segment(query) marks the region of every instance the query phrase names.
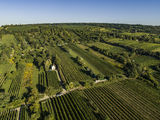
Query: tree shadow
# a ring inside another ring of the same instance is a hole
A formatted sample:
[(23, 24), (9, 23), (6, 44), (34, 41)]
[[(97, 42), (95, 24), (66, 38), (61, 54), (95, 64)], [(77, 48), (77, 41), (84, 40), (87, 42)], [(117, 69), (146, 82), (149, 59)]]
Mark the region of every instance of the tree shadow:
[(83, 86), (85, 86), (85, 82), (83, 81), (78, 82)]
[(13, 102), (16, 97), (15, 96), (11, 96), (10, 99), (9, 103)]
[(37, 83), (36, 88), (37, 88), (39, 93), (44, 93), (46, 89), (47, 88), (42, 85), (38, 84)]
[(45, 116), (46, 118), (50, 113), (47, 111), (42, 111), (40, 115), (40, 118), (36, 119), (39, 120), (45, 120)]
[(80, 71), (93, 78), (96, 78), (96, 75), (91, 72), (93, 71), (82, 69)]
[(5, 89), (0, 88), (0, 93), (5, 93)]
[(27, 102), (30, 96), (31, 98), (32, 94), (31, 96), (32, 88), (30, 87), (26, 87), (27, 91), (28, 92), (23, 93), (22, 99), (25, 98), (25, 102)]

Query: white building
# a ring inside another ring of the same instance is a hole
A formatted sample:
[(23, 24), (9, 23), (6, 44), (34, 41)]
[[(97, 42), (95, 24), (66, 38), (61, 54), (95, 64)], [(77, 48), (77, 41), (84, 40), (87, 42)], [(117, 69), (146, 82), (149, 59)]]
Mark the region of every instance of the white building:
[(51, 67), (51, 70), (56, 70), (56, 65), (54, 63)]

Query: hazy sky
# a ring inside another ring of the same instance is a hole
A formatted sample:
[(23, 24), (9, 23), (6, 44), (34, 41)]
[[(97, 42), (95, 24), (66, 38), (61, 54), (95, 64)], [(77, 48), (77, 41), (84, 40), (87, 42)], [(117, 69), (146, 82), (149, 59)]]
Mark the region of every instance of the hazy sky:
[(71, 22), (96, 22), (117, 23), (124, 23), (139, 24), (143, 24), (160, 25), (160, 0), (0, 0), (0, 25), (9, 24), (16, 24), (37, 23), (50, 23)]

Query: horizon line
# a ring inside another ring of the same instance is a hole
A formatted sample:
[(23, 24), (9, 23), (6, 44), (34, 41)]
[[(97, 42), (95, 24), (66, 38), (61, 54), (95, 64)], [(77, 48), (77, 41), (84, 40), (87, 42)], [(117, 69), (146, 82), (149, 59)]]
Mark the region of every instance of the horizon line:
[(133, 23), (128, 23), (114, 22), (49, 22), (47, 23), (43, 22), (45, 23), (42, 22), (40, 23), (25, 23), (11, 24), (6, 24), (0, 25), (0, 27), (5, 26), (13, 26), (11, 25), (15, 26), (18, 25), (16, 26), (20, 25), (18, 26), (23, 25), (37, 25), (52, 24), (113, 24), (128, 25), (135, 25), (150, 26), (155, 26), (160, 27), (160, 25), (147, 24)]

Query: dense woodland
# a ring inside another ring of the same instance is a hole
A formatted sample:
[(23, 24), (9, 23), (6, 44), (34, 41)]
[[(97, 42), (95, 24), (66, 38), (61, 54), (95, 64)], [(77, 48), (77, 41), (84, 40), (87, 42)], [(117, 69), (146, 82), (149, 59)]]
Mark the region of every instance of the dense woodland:
[[(65, 24), (48, 24), (14, 25), (6, 25), (0, 27), (0, 119), (5, 120), (5, 118), (16, 120), (16, 119), (25, 120), (31, 119), (46, 120), (52, 119), (59, 120), (100, 120), (133, 119), (158, 120), (160, 117), (160, 38), (160, 26), (148, 26), (140, 25), (118, 24), (96, 23), (67, 23)], [(149, 109), (143, 110), (143, 106)], [(147, 115), (150, 113), (154, 113), (151, 115)]]

